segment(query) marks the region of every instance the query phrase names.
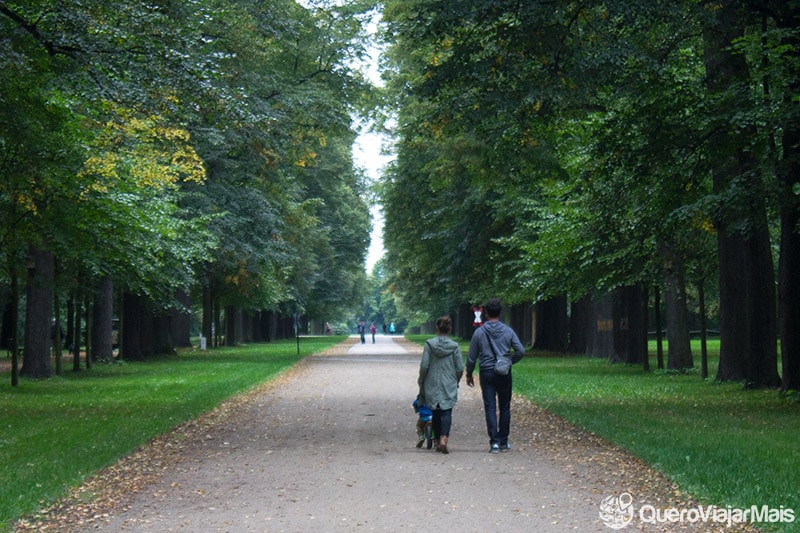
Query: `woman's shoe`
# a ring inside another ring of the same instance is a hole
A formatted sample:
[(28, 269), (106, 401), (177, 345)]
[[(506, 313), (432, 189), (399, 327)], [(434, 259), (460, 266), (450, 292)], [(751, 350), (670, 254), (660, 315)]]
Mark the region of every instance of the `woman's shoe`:
[(448, 436), (442, 436), (437, 447), (437, 451), (442, 453), (445, 454), (449, 454), (449, 451), (447, 447), (448, 440)]

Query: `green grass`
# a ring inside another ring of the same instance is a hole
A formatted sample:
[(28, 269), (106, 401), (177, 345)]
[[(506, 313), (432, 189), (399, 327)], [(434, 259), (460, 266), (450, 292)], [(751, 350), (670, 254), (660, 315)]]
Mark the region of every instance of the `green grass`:
[[(514, 390), (548, 410), (634, 454), (665, 474), (687, 492), (703, 503), (749, 509), (751, 505), (792, 508), (800, 520), (800, 451), (797, 445), (800, 432), (800, 405), (781, 398), (776, 390), (744, 390), (741, 384), (713, 382), (718, 363), (719, 343), (709, 342), (709, 380), (700, 379), (699, 343), (693, 343), (696, 370), (680, 374), (656, 370), (655, 345), (651, 343), (651, 373), (644, 373), (639, 366), (613, 365), (604, 360), (533, 353), (514, 367)], [(782, 531), (799, 531), (800, 523), (781, 524)], [(418, 342), (427, 336), (414, 336), (409, 339)], [(466, 356), (467, 343), (461, 347)]]
[(98, 365), (78, 373), (65, 372), (63, 376), (40, 381), (22, 380), (17, 388), (10, 387), (10, 373), (0, 374), (0, 530), (8, 530), (15, 520), (63, 497), (70, 487), (76, 486), (87, 476), (112, 463), (155, 437), (219, 405), (222, 401), (274, 377), (297, 362), (300, 358), (343, 340), (346, 336), (301, 338), (299, 357), (296, 340), (291, 340), (206, 351), (184, 350), (177, 355), (147, 362)]

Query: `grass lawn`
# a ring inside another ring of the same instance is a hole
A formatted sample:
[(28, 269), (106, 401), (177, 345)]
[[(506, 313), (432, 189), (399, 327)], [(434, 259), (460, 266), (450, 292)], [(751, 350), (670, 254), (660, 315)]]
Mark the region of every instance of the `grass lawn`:
[(0, 520), (0, 531), (9, 530), (16, 519), (64, 496), (70, 487), (80, 484), (83, 478), (112, 463), (155, 437), (213, 408), (226, 399), (274, 377), (305, 356), (344, 340), (347, 336), (302, 337), (298, 356), (296, 339), (205, 351), (181, 350), (178, 355), (144, 362), (109, 365), (95, 364), (91, 370), (77, 373), (66, 371), (63, 376), (39, 381), (22, 379), (16, 389), (10, 386), (10, 373), (0, 374)]
[[(780, 531), (800, 531), (800, 450), (797, 443), (800, 432), (800, 405), (781, 398), (776, 390), (744, 390), (741, 384), (713, 382), (717, 370), (719, 347), (718, 340), (709, 343), (709, 381), (700, 379), (699, 344), (693, 345), (697, 370), (682, 374), (656, 370), (655, 345), (651, 344), (651, 373), (644, 373), (639, 366), (613, 365), (606, 361), (577, 356), (568, 357), (534, 352), (514, 367), (514, 390), (533, 402), (631, 452), (664, 473), (683, 489), (703, 503), (749, 509), (753, 505), (792, 508), (799, 522), (780, 525)], [(427, 336), (415, 336), (411, 340), (419, 341)], [(465, 355), (468, 345), (461, 344)]]

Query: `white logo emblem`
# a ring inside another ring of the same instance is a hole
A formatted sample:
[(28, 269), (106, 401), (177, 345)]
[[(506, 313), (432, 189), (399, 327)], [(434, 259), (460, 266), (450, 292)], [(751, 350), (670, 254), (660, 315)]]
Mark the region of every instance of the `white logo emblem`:
[(633, 497), (628, 492), (615, 496), (610, 496), (601, 501), (599, 514), (600, 518), (606, 526), (615, 530), (624, 529), (633, 519), (634, 513), (633, 504)]

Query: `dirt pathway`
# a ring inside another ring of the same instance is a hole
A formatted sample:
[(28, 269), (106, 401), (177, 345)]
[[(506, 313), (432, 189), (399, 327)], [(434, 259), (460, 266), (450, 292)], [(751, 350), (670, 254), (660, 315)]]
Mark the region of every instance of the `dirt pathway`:
[[(415, 416), (411, 404), (416, 394), (416, 377), (421, 349), (400, 338), (378, 336), (376, 344), (349, 343), (306, 359), (286, 375), (159, 440), (94, 479), (36, 524), (22, 524), (18, 530), (198, 532), (410, 531), (431, 530), (510, 532), (613, 531), (600, 518), (599, 509), (604, 498), (630, 492), (638, 506), (675, 507), (690, 505), (666, 480), (637, 460), (517, 398), (512, 407), (512, 452), (489, 455), (479, 390), (462, 385), (451, 432), (449, 456), (415, 447)], [(642, 523), (636, 516), (626, 530), (672, 531), (678, 528)]]

